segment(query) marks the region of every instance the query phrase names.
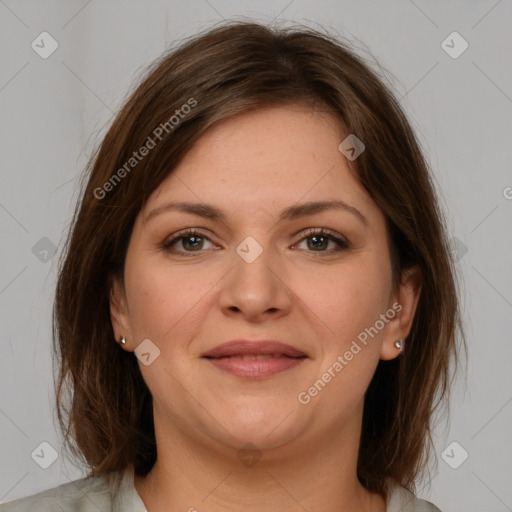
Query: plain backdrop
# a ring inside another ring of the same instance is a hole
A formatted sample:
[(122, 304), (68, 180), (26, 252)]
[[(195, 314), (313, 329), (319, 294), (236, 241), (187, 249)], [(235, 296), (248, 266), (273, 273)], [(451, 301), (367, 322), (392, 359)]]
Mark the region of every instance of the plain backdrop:
[[(353, 40), (362, 52), (370, 52), (382, 65), (425, 150), (441, 192), (453, 245), (462, 277), (463, 309), (469, 344), (469, 370), (455, 383), (449, 423), (441, 423), (435, 432), (437, 467), (421, 486), (418, 494), (431, 500), (445, 512), (512, 511), (512, 371), (512, 277), (511, 260), (512, 238), (512, 139), (511, 0), (469, 2), (410, 0), (377, 1), (248, 0), (124, 1), (26, 1), (0, 0), (0, 106), (1, 110), (0, 221), (1, 256), (0, 277), (0, 502), (6, 502), (85, 476), (63, 457), (55, 421), (51, 355), (51, 312), (57, 260), (70, 221), (80, 172), (142, 70), (176, 41), (227, 18), (240, 17), (262, 21), (278, 18), (319, 28)], [(56, 461), (46, 470), (39, 466), (35, 454), (47, 448), (46, 442), (55, 450)], [(42, 57), (54, 44), (59, 46), (50, 56)]]

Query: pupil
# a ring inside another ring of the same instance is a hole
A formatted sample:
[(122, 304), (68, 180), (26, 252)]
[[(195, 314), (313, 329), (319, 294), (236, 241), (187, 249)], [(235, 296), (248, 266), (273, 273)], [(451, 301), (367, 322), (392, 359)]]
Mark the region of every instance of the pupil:
[[(325, 244), (326, 238), (322, 236), (314, 236), (310, 238), (312, 239), (311, 240), (317, 241), (319, 240), (323, 240)], [(319, 247), (318, 245), (314, 245), (314, 247), (318, 248)]]
[[(190, 240), (194, 240), (196, 241), (195, 244), (197, 245), (192, 245), (193, 248), (197, 248), (198, 240), (200, 241), (201, 239), (200, 237), (194, 236), (190, 236), (184, 239), (186, 240), (188, 245), (190, 245), (189, 242)], [(194, 242), (191, 243), (194, 244)]]

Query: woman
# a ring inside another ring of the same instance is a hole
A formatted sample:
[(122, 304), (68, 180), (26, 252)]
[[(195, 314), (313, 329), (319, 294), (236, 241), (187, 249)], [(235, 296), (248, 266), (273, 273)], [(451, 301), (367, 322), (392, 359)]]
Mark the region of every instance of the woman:
[(156, 62), (117, 116), (91, 163), (60, 268), (54, 312), (55, 352), (61, 366), (57, 384), (58, 415), (69, 449), (88, 469), (87, 478), (2, 506), (1, 511), (44, 510), (221, 511), (319, 510), (384, 512), (440, 510), (414, 496), (415, 484), (427, 469), (433, 413), (448, 393), (450, 359), (457, 359), (456, 330), (461, 327), (453, 265), (429, 172), (413, 133), (396, 100), (371, 69), (347, 45), (310, 29), (272, 29), (255, 23), (229, 22), (194, 37)]

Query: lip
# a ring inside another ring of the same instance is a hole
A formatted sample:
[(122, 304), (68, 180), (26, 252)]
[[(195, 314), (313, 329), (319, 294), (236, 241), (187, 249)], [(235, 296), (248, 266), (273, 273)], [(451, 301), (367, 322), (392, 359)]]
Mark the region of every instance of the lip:
[(246, 340), (235, 340), (223, 343), (203, 354), (202, 357), (214, 358), (225, 357), (240, 355), (258, 355), (277, 354), (289, 357), (308, 357), (305, 353), (287, 344), (281, 342), (270, 340), (258, 340), (254, 341)]
[(222, 344), (203, 354), (202, 358), (224, 371), (240, 377), (253, 378), (265, 378), (295, 367), (301, 364), (308, 356), (303, 352), (289, 345), (277, 341), (267, 340), (250, 341), (246, 340), (234, 340)]

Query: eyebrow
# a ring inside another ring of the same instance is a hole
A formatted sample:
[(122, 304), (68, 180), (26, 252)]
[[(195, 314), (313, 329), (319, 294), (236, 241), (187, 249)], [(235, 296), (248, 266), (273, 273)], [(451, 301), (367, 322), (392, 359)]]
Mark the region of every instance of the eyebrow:
[[(364, 215), (356, 208), (340, 200), (331, 200), (329, 201), (313, 201), (290, 206), (281, 211), (279, 216), (279, 220), (283, 220), (292, 221), (300, 218), (330, 210), (345, 211), (352, 214), (360, 220), (363, 224), (368, 225), (368, 221)], [(203, 203), (179, 202), (168, 202), (148, 212), (144, 222), (146, 222), (160, 214), (170, 211), (178, 211), (192, 214), (206, 218), (225, 222), (227, 215), (223, 210), (211, 205)]]

